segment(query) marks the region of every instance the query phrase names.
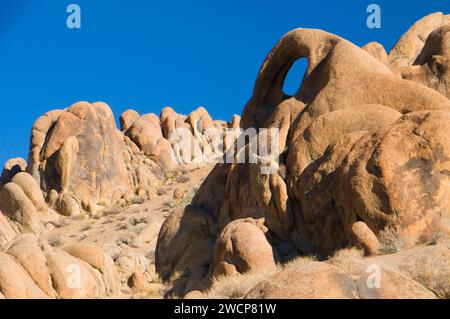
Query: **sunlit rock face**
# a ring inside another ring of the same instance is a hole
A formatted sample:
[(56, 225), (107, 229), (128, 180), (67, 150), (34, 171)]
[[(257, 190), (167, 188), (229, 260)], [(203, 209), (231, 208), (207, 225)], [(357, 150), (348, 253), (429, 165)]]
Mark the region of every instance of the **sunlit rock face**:
[[(321, 30), (297, 29), (286, 34), (275, 46), (264, 61), (256, 80), (252, 96), (243, 110), (240, 126), (244, 128), (278, 128), (280, 141), (279, 169), (269, 174), (261, 174), (260, 164), (218, 164), (199, 189), (191, 204), (185, 210), (168, 217), (161, 230), (157, 250), (156, 267), (163, 278), (169, 278), (176, 272), (185, 271), (184, 293), (196, 289), (205, 289), (216, 266), (213, 251), (231, 221), (248, 218), (264, 219), (265, 235), (280, 262), (299, 255), (315, 255), (324, 260), (343, 247), (360, 247), (369, 255), (416, 246), (430, 241), (437, 233), (449, 231), (449, 189), (450, 141), (447, 133), (450, 127), (450, 103), (446, 80), (450, 57), (447, 43), (449, 16), (437, 13), (418, 21), (399, 41), (389, 55), (380, 44), (373, 43), (361, 48), (344, 39)], [(283, 82), (292, 64), (302, 57), (309, 61), (301, 86), (293, 97), (283, 93)]]

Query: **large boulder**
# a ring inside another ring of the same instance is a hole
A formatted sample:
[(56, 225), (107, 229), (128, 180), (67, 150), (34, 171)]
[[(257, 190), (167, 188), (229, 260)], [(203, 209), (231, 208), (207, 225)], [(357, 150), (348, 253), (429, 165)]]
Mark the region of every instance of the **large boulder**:
[(261, 269), (265, 269), (276, 268), (276, 256), (274, 256), (274, 250), (267, 240), (264, 233), (268, 229), (263, 226), (263, 221), (259, 221), (249, 218), (236, 220), (228, 224), (219, 236), (215, 244), (211, 268), (212, 277), (228, 276), (240, 273), (242, 274), (251, 271), (257, 271)]
[(333, 261), (333, 264), (320, 262), (303, 263), (289, 267), (261, 282), (249, 291), (245, 298), (294, 299), (414, 299), (432, 299), (437, 298), (432, 292), (410, 278), (395, 270), (376, 264), (372, 264), (351, 258), (341, 258), (337, 261)]
[[(402, 38), (387, 59), (383, 48), (375, 44), (360, 48), (335, 35), (316, 29), (296, 29), (286, 34), (269, 53), (258, 74), (252, 96), (244, 108), (240, 124), (243, 129), (275, 128), (279, 130), (277, 158), (280, 164), (273, 170), (264, 170), (273, 157), (252, 153), (252, 144), (248, 143), (242, 148), (248, 155), (248, 159), (256, 157), (259, 161), (217, 165), (186, 209), (168, 217), (159, 236), (156, 262), (158, 272), (168, 280), (176, 270), (183, 272), (185, 283), (191, 287), (200, 286), (212, 275), (202, 270), (214, 266), (213, 244), (230, 222), (244, 218), (265, 219), (266, 236), (282, 262), (296, 255), (315, 255), (324, 260), (341, 248), (356, 246), (362, 248), (369, 255), (404, 249), (429, 242), (441, 231), (448, 232), (449, 209), (448, 196), (448, 165), (450, 141), (446, 136), (450, 123), (450, 100), (442, 94), (448, 91), (442, 86), (425, 85), (402, 78), (400, 67), (411, 65), (416, 59), (444, 61), (448, 58), (446, 16), (435, 14), (422, 20)], [(283, 93), (283, 82), (292, 64), (299, 58), (307, 58), (308, 65), (301, 85), (293, 97)], [(170, 128), (180, 126), (182, 121), (167, 110), (164, 119), (172, 118)], [(266, 141), (258, 131), (257, 147)], [(441, 84), (445, 83), (446, 75), (441, 72), (438, 77)], [(417, 35), (426, 37), (418, 42)], [(424, 43), (429, 34), (428, 45)]]
[(16, 184), (11, 182), (2, 187), (0, 191), (0, 209), (10, 220), (14, 222), (19, 229), (23, 232), (31, 232), (39, 235), (43, 229), (43, 227), (38, 211), (21, 187)]
[(17, 237), (5, 245), (3, 250), (0, 254), (0, 293), (7, 298), (16, 298), (20, 299), (29, 298), (87, 298), (116, 297), (120, 295), (118, 274), (110, 257), (94, 247), (83, 244), (76, 244), (65, 248), (66, 251), (51, 247), (47, 244), (39, 242), (33, 234), (26, 234)]
[(0, 246), (1, 246), (15, 238), (18, 234), (18, 230), (4, 214), (0, 211)]
[(175, 164), (172, 155), (172, 149), (170, 143), (163, 137), (158, 117), (152, 113), (143, 115), (134, 121), (130, 128), (125, 133), (139, 148), (144, 154), (149, 156), (156, 162), (163, 167), (167, 169), (173, 168)]
[(440, 243), (439, 244), (428, 246), (423, 246), (399, 252), (393, 255), (388, 255), (372, 257), (366, 261), (370, 264), (377, 264), (389, 267), (400, 272), (419, 283), (437, 295), (438, 297), (446, 299), (450, 298), (450, 244)]
[(11, 181), (14, 176), (20, 172), (24, 172), (26, 169), (27, 165), (26, 161), (22, 158), (14, 158), (7, 160), (4, 166), (0, 179), (0, 187), (7, 183)]
[(433, 13), (417, 21), (399, 40), (389, 54), (389, 62), (391, 67), (398, 68), (414, 64), (430, 34), (435, 30), (444, 25), (450, 23), (450, 15), (446, 15), (440, 12)]
[(415, 60), (413, 64), (400, 68), (399, 70), (403, 78), (417, 82), (427, 86), (437, 91), (450, 98), (450, 42), (450, 15), (448, 15), (448, 24), (447, 24), (433, 31), (426, 40), (420, 53)]
[(39, 185), (45, 192), (49, 192), (53, 189), (60, 193), (70, 193), (83, 204), (86, 198), (90, 198), (97, 203), (110, 204), (114, 193), (118, 191), (123, 193), (130, 188), (130, 184), (127, 171), (122, 154), (123, 142), (116, 128), (113, 114), (108, 106), (103, 103), (95, 103), (79, 102), (63, 111), (59, 110), (50, 112), (39, 118), (33, 126), (27, 171), (34, 176)]

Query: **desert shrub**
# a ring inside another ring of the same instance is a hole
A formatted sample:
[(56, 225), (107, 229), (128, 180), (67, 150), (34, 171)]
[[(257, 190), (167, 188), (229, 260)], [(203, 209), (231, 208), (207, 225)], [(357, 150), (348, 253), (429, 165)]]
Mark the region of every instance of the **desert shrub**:
[(58, 247), (62, 246), (64, 242), (63, 241), (61, 238), (55, 237), (53, 237), (48, 240), (49, 245), (53, 247)]
[(349, 248), (347, 248), (339, 250), (329, 259), (329, 262), (335, 265), (344, 264), (350, 261), (356, 260), (360, 260), (364, 258), (364, 251), (360, 249), (353, 247)]
[(293, 259), (282, 265), (283, 268), (286, 269), (294, 267), (301, 265), (302, 265), (317, 261), (315, 260), (317, 259), (313, 256), (300, 256)]
[(131, 204), (139, 204), (137, 205), (144, 203), (145, 201), (146, 200), (142, 197), (140, 196), (136, 196), (131, 200)]

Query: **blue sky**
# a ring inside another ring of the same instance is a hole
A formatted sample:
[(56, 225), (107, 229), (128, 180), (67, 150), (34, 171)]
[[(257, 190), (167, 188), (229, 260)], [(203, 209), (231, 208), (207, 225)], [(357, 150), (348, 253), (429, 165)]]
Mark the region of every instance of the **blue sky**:
[[(158, 112), (165, 106), (169, 105), (179, 112), (186, 113), (201, 105), (206, 107), (214, 118), (227, 119), (234, 113), (240, 113), (252, 92), (253, 84), (259, 68), (267, 53), (284, 33), (298, 27), (320, 28), (339, 35), (359, 45), (378, 40), (389, 50), (414, 21), (429, 13), (439, 11), (450, 13), (450, 0), (370, 0), (309, 1), (230, 0), (224, 1), (202, 0), (194, 1), (107, 0), (0, 0), (0, 143), (0, 164), (10, 157), (27, 156), (30, 129), (35, 119), (48, 110), (66, 107), (79, 100), (102, 101), (109, 103), (117, 118), (124, 109), (132, 108), (141, 113)], [(81, 7), (82, 29), (69, 30), (66, 25), (66, 7), (73, 2)], [(366, 7), (372, 3), (380, 4), (382, 11), (382, 29), (368, 29)], [(301, 79), (303, 65), (299, 64), (291, 71), (285, 84), (286, 91), (294, 91)]]

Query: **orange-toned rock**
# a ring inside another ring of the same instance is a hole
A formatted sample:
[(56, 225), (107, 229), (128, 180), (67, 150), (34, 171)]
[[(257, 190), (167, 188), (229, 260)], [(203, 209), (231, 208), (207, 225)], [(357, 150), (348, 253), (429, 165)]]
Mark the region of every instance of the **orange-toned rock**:
[(261, 269), (268, 269), (276, 267), (274, 252), (271, 246), (267, 240), (264, 233), (267, 229), (263, 225), (263, 221), (258, 221), (250, 218), (233, 221), (226, 226), (218, 238), (215, 244), (211, 268), (212, 277), (227, 276), (238, 273), (242, 274), (251, 271)]
[(26, 169), (27, 165), (26, 161), (22, 158), (14, 158), (7, 160), (4, 166), (0, 179), (0, 186), (1, 186), (11, 181), (14, 176), (20, 172), (24, 172)]
[[(125, 192), (130, 186), (127, 171), (122, 154), (122, 141), (119, 137), (115, 124), (114, 117), (109, 107), (103, 103), (94, 103), (80, 102), (73, 105), (66, 110), (50, 112), (38, 119), (33, 127), (31, 140), (29, 162), (27, 171), (34, 176), (45, 192), (55, 189), (59, 192), (68, 192), (80, 200), (84, 197), (89, 197), (97, 203), (111, 203), (113, 193), (118, 190)], [(40, 137), (43, 136), (46, 143), (44, 144)]]

